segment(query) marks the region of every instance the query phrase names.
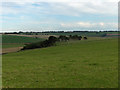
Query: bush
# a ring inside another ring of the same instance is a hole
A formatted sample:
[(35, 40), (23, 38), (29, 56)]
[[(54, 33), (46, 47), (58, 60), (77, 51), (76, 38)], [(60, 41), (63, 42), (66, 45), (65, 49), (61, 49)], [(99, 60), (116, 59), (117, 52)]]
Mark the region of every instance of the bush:
[(52, 36), (50, 36), (49, 39), (41, 42), (34, 43), (28, 44), (21, 49), (21, 50), (30, 49), (40, 48), (52, 46), (54, 45), (57, 40), (58, 42), (58, 39), (56, 37)]
[(60, 35), (58, 39), (60, 40), (58, 41), (68, 41), (70, 39), (68, 37), (61, 35)]
[[(52, 46), (58, 41), (69, 41), (67, 40), (72, 39), (80, 40), (83, 38), (81, 36), (75, 35), (74, 36), (70, 35), (69, 37), (64, 36), (60, 35), (62, 36), (59, 36), (59, 38), (53, 37), (55, 36), (51, 36), (47, 39), (49, 40), (47, 40), (40, 42), (28, 44), (25, 45), (21, 50), (31, 49), (40, 48)], [(84, 39), (87, 39), (87, 37), (84, 37)]]
[(87, 37), (84, 37), (84, 40), (87, 40)]
[(48, 40), (52, 43), (56, 43), (54, 42), (58, 41), (58, 38), (54, 37), (55, 36), (50, 36)]
[(81, 40), (82, 38), (82, 36), (74, 35), (75, 36), (69, 35), (69, 38), (72, 39), (77, 40)]

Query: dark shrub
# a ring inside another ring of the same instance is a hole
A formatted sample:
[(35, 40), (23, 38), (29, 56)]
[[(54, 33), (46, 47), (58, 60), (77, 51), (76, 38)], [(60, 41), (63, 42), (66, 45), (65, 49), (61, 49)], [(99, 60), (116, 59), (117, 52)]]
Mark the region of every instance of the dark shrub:
[(84, 37), (84, 40), (87, 40), (87, 37)]
[(54, 36), (50, 36), (48, 40), (52, 43), (53, 43), (59, 40), (55, 37)]
[(73, 37), (71, 36), (73, 35), (69, 35), (69, 38)]
[(35, 43), (27, 44), (26, 43), (26, 47), (25, 45), (21, 50), (30, 49), (40, 48), (52, 46), (54, 45), (57, 40), (58, 42), (58, 39), (56, 37), (52, 36), (50, 36), (49, 39), (44, 41)]
[[(81, 40), (82, 37), (77, 35), (72, 36), (72, 35), (68, 37), (62, 35), (60, 36), (58, 37), (60, 38), (53, 37), (55, 36), (51, 36), (47, 39), (49, 40), (47, 40), (40, 42), (28, 44), (25, 45), (21, 50), (31, 49), (40, 48), (52, 46), (58, 41), (68, 41), (70, 39)], [(87, 37), (84, 37), (84, 39), (87, 39)]]
[(68, 41), (70, 39), (68, 37), (61, 35), (60, 35), (58, 39), (60, 40), (58, 41)]
[(80, 36), (79, 35), (78, 40), (81, 40), (82, 38), (82, 36)]
[(69, 38), (72, 39), (77, 40), (81, 40), (83, 38), (81, 36), (75, 35), (71, 36), (73, 35), (69, 35)]

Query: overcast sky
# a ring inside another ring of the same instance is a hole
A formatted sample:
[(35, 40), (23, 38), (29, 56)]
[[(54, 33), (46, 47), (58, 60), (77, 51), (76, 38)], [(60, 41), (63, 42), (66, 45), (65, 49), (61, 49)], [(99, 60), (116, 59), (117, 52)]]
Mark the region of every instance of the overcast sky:
[(2, 23), (2, 26), (0, 26), (0, 31), (2, 28), (3, 32), (5, 31), (50, 31), (65, 30), (63, 31), (78, 30), (117, 30), (118, 26), (118, 0), (45, 0), (5, 0), (0, 4), (2, 4), (0, 10), (0, 23)]

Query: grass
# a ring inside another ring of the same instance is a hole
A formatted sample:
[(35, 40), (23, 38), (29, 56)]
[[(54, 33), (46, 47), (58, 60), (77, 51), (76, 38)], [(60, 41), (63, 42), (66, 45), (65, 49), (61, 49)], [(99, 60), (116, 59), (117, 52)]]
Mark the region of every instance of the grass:
[(62, 43), (62, 44), (58, 43), (57, 46), (46, 48), (41, 49), (27, 50), (15, 53), (11, 53), (9, 54), (3, 55), (3, 64), (2, 62), (3, 68), (3, 78), (2, 76), (3, 82), (3, 88), (54, 88), (117, 88), (118, 86), (118, 44), (117, 39), (99, 39), (95, 40), (86, 40), (66, 43)]
[(2, 43), (27, 43), (36, 42), (44, 40), (45, 39), (37, 38), (38, 39), (31, 37), (18, 36), (6, 35), (2, 35)]
[(45, 39), (37, 38), (38, 39), (31, 37), (18, 36), (6, 35), (2, 35), (2, 44), (3, 42), (2, 47), (3, 49), (6, 48), (21, 47), (24, 46), (24, 43), (30, 43), (35, 42), (42, 41)]
[(22, 44), (3, 44), (2, 46), (3, 50), (5, 48), (10, 48), (17, 47), (21, 47), (25, 45)]

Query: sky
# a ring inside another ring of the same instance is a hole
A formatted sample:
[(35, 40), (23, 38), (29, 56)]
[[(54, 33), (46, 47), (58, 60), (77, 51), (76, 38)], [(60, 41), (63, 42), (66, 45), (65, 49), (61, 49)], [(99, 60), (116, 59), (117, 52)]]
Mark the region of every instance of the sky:
[(90, 30), (94, 31), (105, 30), (118, 30), (118, 0), (2, 0), (4, 1), (0, 1), (0, 30), (1, 32), (5, 32), (27, 31), (40, 31), (38, 32), (45, 31), (77, 31)]

